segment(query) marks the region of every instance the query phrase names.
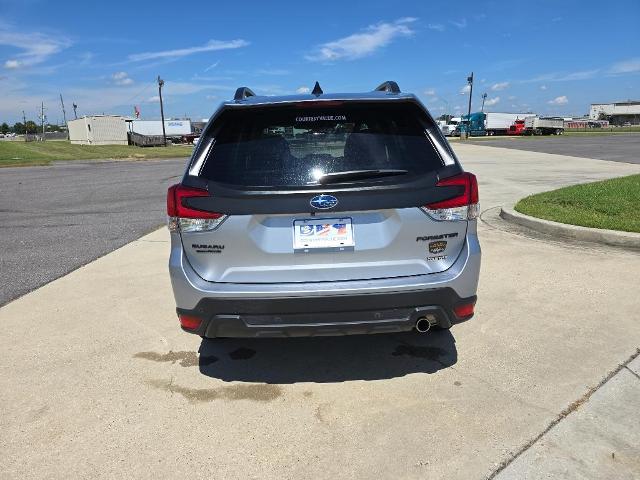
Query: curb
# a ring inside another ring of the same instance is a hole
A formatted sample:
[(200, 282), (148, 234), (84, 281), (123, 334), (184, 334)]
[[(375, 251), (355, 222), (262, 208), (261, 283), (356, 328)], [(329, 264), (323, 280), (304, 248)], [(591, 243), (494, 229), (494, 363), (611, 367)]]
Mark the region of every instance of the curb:
[(500, 213), (500, 217), (505, 220), (534, 230), (542, 233), (571, 238), (577, 240), (597, 243), (627, 248), (640, 250), (640, 233), (590, 228), (560, 223), (537, 218), (533, 217), (517, 212), (512, 208), (502, 207)]

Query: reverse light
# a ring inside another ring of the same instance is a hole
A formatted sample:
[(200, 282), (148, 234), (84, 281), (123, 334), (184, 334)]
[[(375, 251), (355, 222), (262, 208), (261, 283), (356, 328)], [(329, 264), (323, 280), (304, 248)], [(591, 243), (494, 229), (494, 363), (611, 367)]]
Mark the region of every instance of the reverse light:
[(471, 220), (477, 218), (479, 214), (479, 194), (476, 176), (471, 173), (465, 172), (464, 173), (438, 181), (435, 187), (454, 186), (461, 186), (465, 188), (462, 193), (452, 198), (438, 202), (434, 202), (423, 207), (421, 209), (433, 219), (439, 221), (452, 221)]
[(167, 194), (167, 205), (168, 227), (171, 232), (180, 231), (187, 233), (196, 232), (210, 231), (214, 230), (226, 219), (226, 215), (221, 213), (205, 211), (196, 209), (186, 206), (185, 200), (189, 198), (200, 197), (206, 197), (210, 195), (207, 190), (189, 187), (179, 184), (169, 187)]

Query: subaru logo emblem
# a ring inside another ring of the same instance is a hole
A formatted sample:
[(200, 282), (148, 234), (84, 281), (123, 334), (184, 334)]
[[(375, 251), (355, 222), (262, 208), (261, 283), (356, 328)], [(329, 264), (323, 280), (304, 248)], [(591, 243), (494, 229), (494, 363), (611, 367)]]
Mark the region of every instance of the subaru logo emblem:
[(337, 198), (331, 195), (326, 194), (322, 194), (314, 197), (310, 201), (310, 205), (317, 209), (323, 210), (330, 209), (336, 206), (338, 202)]

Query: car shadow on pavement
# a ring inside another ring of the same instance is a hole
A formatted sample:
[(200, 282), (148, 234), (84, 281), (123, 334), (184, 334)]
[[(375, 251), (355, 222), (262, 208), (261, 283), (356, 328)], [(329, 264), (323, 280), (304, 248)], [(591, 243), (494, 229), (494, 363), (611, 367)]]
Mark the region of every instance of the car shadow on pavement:
[(360, 335), (336, 337), (237, 339), (203, 339), (199, 351), (199, 367), (202, 374), (225, 381), (256, 382), (274, 384), (289, 384), (299, 382), (327, 383), (354, 380), (373, 380), (394, 378), (413, 373), (434, 373), (457, 363), (457, 352), (453, 335), (447, 329), (420, 334), (413, 332), (393, 334)]

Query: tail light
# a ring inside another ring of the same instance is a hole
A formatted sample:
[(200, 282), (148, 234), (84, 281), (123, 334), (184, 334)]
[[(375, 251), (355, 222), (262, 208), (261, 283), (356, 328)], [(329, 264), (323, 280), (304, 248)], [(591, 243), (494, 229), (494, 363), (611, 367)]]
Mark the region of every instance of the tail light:
[(422, 210), (435, 220), (440, 221), (452, 221), (471, 220), (477, 218), (479, 214), (479, 196), (477, 180), (473, 174), (464, 171), (464, 173), (438, 181), (435, 187), (454, 186), (461, 186), (465, 188), (458, 196), (442, 201), (432, 203), (422, 207)]
[(226, 215), (219, 213), (199, 210), (186, 206), (185, 200), (189, 198), (210, 196), (206, 190), (194, 188), (177, 184), (170, 187), (167, 194), (167, 205), (168, 225), (170, 232), (181, 231), (186, 233), (208, 231), (214, 230), (226, 219)]

